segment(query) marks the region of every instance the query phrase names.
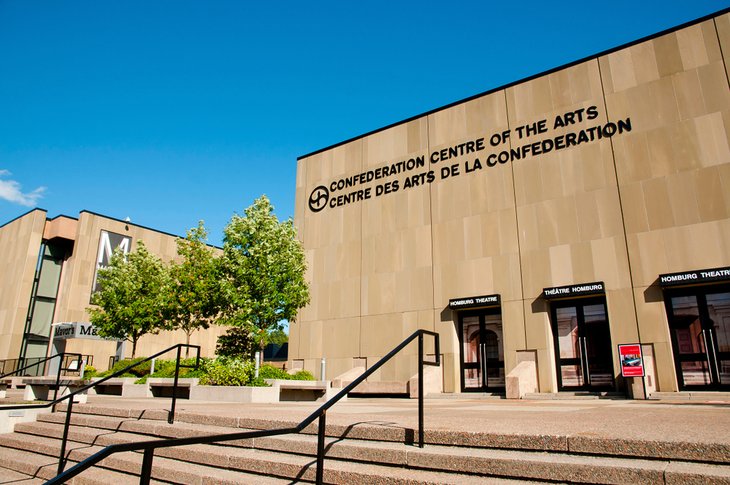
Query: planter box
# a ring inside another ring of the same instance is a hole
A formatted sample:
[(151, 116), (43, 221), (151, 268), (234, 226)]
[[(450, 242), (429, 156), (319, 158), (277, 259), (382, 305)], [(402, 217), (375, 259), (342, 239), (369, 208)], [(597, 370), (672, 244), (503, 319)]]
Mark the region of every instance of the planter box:
[(275, 403), (279, 401), (279, 389), (272, 387), (225, 386), (211, 386), (197, 385), (190, 387), (189, 399), (193, 401), (237, 402), (246, 403)]
[[(172, 397), (174, 378), (148, 378), (146, 384), (149, 390), (148, 396), (155, 397)], [(191, 390), (198, 385), (199, 379), (197, 378), (178, 378), (178, 391), (177, 398), (189, 399)]]
[(331, 388), (329, 381), (284, 380), (284, 379), (266, 379), (265, 381), (278, 391), (278, 401), (311, 401), (324, 402), (341, 390)]
[[(149, 386), (146, 384), (135, 384), (137, 377), (119, 377), (110, 379), (99, 385), (89, 390), (89, 394), (117, 395), (117, 396), (134, 398), (145, 397), (149, 396)], [(92, 381), (100, 380), (102, 378), (93, 378)]]

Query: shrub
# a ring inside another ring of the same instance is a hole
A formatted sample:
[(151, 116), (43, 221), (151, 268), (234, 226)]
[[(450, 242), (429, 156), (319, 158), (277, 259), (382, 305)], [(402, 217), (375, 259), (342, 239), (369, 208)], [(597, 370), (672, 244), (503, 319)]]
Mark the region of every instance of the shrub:
[(295, 373), (290, 377), (294, 380), (311, 380), (311, 381), (315, 380), (314, 376), (309, 371), (305, 370), (300, 370)]
[[(157, 360), (155, 364), (155, 372), (141, 377), (134, 383), (141, 384), (146, 383), (147, 379), (151, 377), (170, 378), (174, 378), (175, 374), (176, 361), (174, 360)], [(192, 378), (197, 377), (199, 378), (205, 375), (205, 368), (210, 359), (201, 358), (199, 367), (197, 369), (190, 367), (181, 367), (184, 366), (195, 366), (196, 358), (189, 358), (180, 360), (179, 378)]]
[(294, 374), (290, 374), (281, 369), (268, 364), (261, 365), (259, 372), (259, 377), (263, 379), (273, 379), (296, 380), (315, 380), (313, 375), (309, 371), (303, 370), (299, 370)]
[[(117, 372), (134, 363), (140, 362), (145, 358), (137, 358), (133, 359), (123, 359), (116, 362), (112, 368), (97, 375), (100, 377), (105, 377)], [(146, 362), (128, 370), (128, 371), (120, 377), (140, 377), (149, 373), (150, 367), (150, 362)]]
[(96, 368), (90, 365), (86, 365), (84, 368), (84, 377), (85, 379), (89, 379), (96, 376), (97, 372)]
[(220, 357), (217, 359), (209, 362), (206, 366), (204, 375), (200, 378), (200, 384), (204, 385), (223, 386), (242, 386), (247, 385), (253, 380), (255, 372), (254, 362), (233, 358)]

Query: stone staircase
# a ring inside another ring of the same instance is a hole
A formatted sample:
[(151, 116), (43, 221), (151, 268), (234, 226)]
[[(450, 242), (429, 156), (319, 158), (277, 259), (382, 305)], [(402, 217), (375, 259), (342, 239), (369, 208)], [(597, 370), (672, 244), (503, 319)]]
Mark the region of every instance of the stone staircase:
[[(426, 430), (426, 448), (413, 446), (414, 430), (376, 422), (347, 425), (328, 425), (324, 479), (328, 483), (357, 484), (465, 484), (542, 482), (639, 484), (644, 483), (730, 483), (729, 450), (722, 446), (691, 446), (673, 441), (657, 442), (610, 440), (603, 438), (538, 435), (509, 435)], [(153, 483), (207, 484), (277, 484), (315, 481), (316, 427), (312, 426), (304, 434), (261, 438), (218, 444), (163, 448), (156, 453), (152, 471)], [(163, 410), (144, 411), (89, 405), (75, 405), (68, 445), (70, 464), (83, 460), (106, 445), (162, 438), (183, 437), (239, 431), (243, 429), (267, 429), (289, 426), (296, 423), (248, 418), (228, 418), (182, 412), (173, 426), (166, 423), (167, 412)], [(41, 483), (55, 475), (65, 415), (60, 405), (59, 412), (41, 415), (36, 422), (18, 424), (14, 433), (0, 435), (0, 483), (27, 484)], [(142, 453), (127, 452), (112, 455), (101, 462), (101, 466), (85, 471), (70, 483), (119, 485), (137, 483), (142, 461)]]

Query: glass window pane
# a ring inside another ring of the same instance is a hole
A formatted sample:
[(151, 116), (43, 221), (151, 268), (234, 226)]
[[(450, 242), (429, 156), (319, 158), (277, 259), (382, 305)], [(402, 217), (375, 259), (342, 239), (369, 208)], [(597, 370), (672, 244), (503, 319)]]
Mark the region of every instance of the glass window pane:
[(44, 259), (41, 270), (37, 291), (37, 296), (52, 298), (56, 298), (58, 285), (59, 283), (62, 264), (59, 260), (58, 262), (48, 259)]
[(30, 333), (36, 335), (47, 337), (50, 336), (51, 325), (55, 306), (55, 302), (49, 302), (38, 300), (36, 300), (34, 304), (33, 316), (30, 328)]
[(560, 358), (577, 358), (580, 354), (578, 339), (578, 334), (577, 311), (575, 307), (556, 308), (558, 342), (560, 353)]

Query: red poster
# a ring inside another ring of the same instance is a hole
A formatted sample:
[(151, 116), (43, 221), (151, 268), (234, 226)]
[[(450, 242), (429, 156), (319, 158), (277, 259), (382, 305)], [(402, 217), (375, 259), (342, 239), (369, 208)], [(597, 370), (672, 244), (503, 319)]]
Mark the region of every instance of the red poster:
[(640, 344), (623, 344), (618, 346), (621, 366), (621, 372), (623, 377), (644, 377), (644, 369), (643, 358)]

